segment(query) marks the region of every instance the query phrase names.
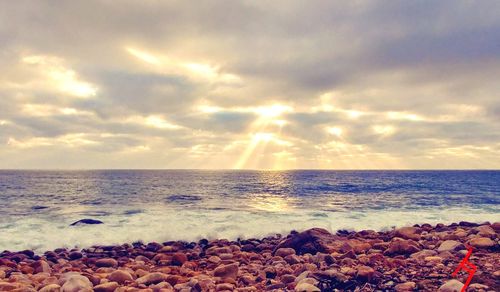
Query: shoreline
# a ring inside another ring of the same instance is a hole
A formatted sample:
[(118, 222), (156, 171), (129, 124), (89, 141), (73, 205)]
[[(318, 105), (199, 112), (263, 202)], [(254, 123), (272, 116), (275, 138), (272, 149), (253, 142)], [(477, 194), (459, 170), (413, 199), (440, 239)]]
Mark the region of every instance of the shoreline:
[(467, 291), (500, 291), (500, 222), (479, 224), (467, 222), (461, 222), (448, 225), (440, 224), (434, 225), (424, 224), (378, 232), (371, 230), (352, 231), (340, 230), (333, 234), (324, 229), (314, 228), (298, 233), (293, 231), (288, 235), (277, 235), (263, 238), (232, 241), (221, 239), (194, 242), (172, 241), (161, 243), (136, 243), (78, 249), (61, 248), (38, 255), (30, 250), (0, 253), (0, 291), (128, 291), (286, 291), (334, 291), (338, 289), (349, 291), (373, 291), (377, 290), (406, 291), (422, 290), (427, 291), (451, 291), (465, 282), (467, 275), (461, 271), (456, 279), (451, 275), (467, 252), (466, 246), (473, 246), (470, 261), (478, 267)]
[[(141, 205), (112, 210), (115, 213), (104, 216), (95, 216), (96, 213), (88, 214), (62, 215), (56, 212), (52, 213), (47, 209), (36, 211), (35, 215), (16, 218), (6, 217), (0, 224), (0, 251), (7, 250), (15, 251), (29, 249), (39, 253), (58, 248), (83, 248), (95, 245), (117, 245), (139, 241), (148, 242), (183, 241), (196, 242), (204, 238), (210, 240), (224, 238), (229, 240), (261, 238), (278, 234), (286, 235), (292, 230), (301, 231), (315, 227), (324, 228), (333, 233), (340, 229), (353, 230), (370, 229), (380, 231), (385, 231), (424, 222), (434, 225), (439, 223), (450, 224), (454, 222), (464, 221), (481, 223), (498, 221), (500, 209), (496, 208), (490, 210), (467, 208), (428, 209), (400, 210), (394, 209), (341, 211), (335, 212), (311, 209), (291, 209), (284, 211), (263, 211), (246, 207), (250, 210), (219, 210), (170, 208), (163, 206)], [(105, 224), (69, 226), (70, 224), (83, 218), (100, 219)], [(254, 208), (268, 207), (264, 204)], [(41, 216), (39, 212), (46, 212)]]

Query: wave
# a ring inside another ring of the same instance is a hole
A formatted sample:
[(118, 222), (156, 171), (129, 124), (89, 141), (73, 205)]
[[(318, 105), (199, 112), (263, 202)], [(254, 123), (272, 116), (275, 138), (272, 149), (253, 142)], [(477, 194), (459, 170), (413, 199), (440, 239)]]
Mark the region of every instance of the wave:
[(0, 223), (0, 250), (19, 250), (30, 249), (41, 252), (62, 247), (88, 247), (94, 245), (105, 245), (129, 243), (137, 241), (152, 242), (161, 242), (173, 240), (197, 241), (203, 238), (209, 239), (224, 238), (231, 240), (250, 238), (259, 238), (278, 233), (287, 234), (292, 230), (300, 231), (311, 227), (321, 227), (333, 232), (344, 229), (349, 230), (361, 230), (366, 229), (381, 230), (424, 223), (436, 224), (441, 223), (448, 224), (461, 221), (481, 222), (498, 220), (498, 210), (492, 209), (456, 208), (444, 209), (440, 208), (413, 210), (386, 210), (319, 212), (315, 210), (289, 210), (268, 212), (260, 210), (250, 210), (246, 211), (201, 209), (197, 210), (175, 210), (163, 207), (151, 206), (143, 206), (140, 212), (132, 212), (128, 209), (98, 218), (106, 224), (95, 225), (69, 226), (70, 223), (82, 219), (73, 214), (62, 218), (54, 217), (24, 217), (16, 220), (16, 224)]

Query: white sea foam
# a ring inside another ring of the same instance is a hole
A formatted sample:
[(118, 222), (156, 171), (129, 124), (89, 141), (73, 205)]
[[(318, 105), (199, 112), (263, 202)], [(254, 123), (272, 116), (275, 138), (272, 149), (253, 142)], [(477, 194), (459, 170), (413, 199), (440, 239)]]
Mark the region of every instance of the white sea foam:
[(13, 223), (0, 223), (0, 250), (16, 250), (31, 249), (40, 252), (61, 247), (87, 247), (98, 244), (117, 244), (128, 243), (140, 240), (144, 242), (175, 240), (197, 241), (202, 238), (226, 238), (232, 240), (239, 238), (258, 238), (277, 233), (286, 234), (292, 230), (302, 230), (314, 227), (322, 227), (334, 232), (339, 229), (360, 230), (364, 229), (385, 230), (394, 227), (408, 226), (417, 223), (450, 223), (462, 221), (481, 222), (487, 221), (494, 222), (500, 219), (497, 210), (459, 208), (445, 209), (422, 209), (413, 211), (403, 210), (373, 210), (365, 212), (329, 212), (309, 210), (266, 211), (204, 210), (177, 210), (156, 207), (152, 208), (143, 208), (143, 212), (131, 212), (132, 214), (109, 215), (96, 218), (105, 222), (105, 224), (97, 225), (69, 226), (69, 223), (83, 218), (70, 216), (63, 220), (59, 217), (51, 220), (31, 217), (20, 218)]

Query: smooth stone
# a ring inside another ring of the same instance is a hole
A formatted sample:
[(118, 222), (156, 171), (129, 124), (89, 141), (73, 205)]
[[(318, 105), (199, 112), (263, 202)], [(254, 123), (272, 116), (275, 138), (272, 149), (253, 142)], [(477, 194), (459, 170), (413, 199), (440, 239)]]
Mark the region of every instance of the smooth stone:
[(295, 291), (298, 292), (318, 292), (322, 291), (317, 287), (311, 284), (307, 283), (300, 283), (295, 287)]
[(93, 287), (92, 283), (90, 281), (87, 277), (77, 274), (72, 273), (67, 278), (64, 283), (61, 289), (61, 291), (66, 292), (82, 292), (93, 291), (92, 287)]
[(281, 281), (281, 282), (286, 283), (284, 284), (290, 283), (295, 281), (295, 276), (290, 274), (286, 274), (280, 277)]
[(222, 261), (234, 259), (232, 258), (234, 257), (232, 253), (221, 253), (223, 254), (219, 254), (219, 256)]
[(185, 253), (175, 253), (172, 257), (172, 265), (181, 266), (186, 262), (188, 261), (188, 259)]
[(413, 227), (403, 227), (396, 230), (396, 236), (398, 236), (405, 239), (419, 240), (421, 236), (421, 235), (417, 233), (419, 230), (419, 228)]
[(437, 256), (429, 256), (424, 258), (424, 260), (427, 262), (437, 263), (441, 263), (443, 259), (441, 257)]
[(368, 266), (359, 266), (357, 270), (357, 278), (362, 281), (368, 282), (372, 280), (375, 271), (374, 270), (374, 269)]
[(72, 251), (74, 252), (70, 252), (70, 254), (68, 256), (70, 260), (75, 260), (79, 259), (83, 257), (82, 253), (77, 251)]
[(302, 283), (307, 283), (312, 285), (316, 285), (318, 282), (319, 281), (313, 278), (305, 278), (301, 279), (301, 280), (297, 282), (297, 285), (304, 284)]
[(155, 291), (158, 290), (158, 291), (162, 289), (167, 289), (172, 290), (174, 289), (170, 283), (166, 282), (160, 282), (160, 283), (153, 285), (149, 286)]
[(234, 289), (234, 285), (229, 283), (220, 283), (222, 284), (217, 284), (216, 289), (216, 291), (233, 291)]
[(289, 255), (295, 255), (296, 253), (294, 249), (292, 248), (280, 248), (276, 250), (275, 255), (283, 258)]
[(49, 284), (40, 289), (39, 292), (60, 292), (61, 290), (61, 286), (57, 284)]
[(0, 282), (0, 291), (8, 291), (13, 290), (19, 287), (18, 286), (18, 285), (14, 283), (2, 282)]
[(219, 264), (221, 262), (221, 258), (220, 258), (217, 256), (210, 256), (207, 261), (213, 264)]
[(223, 265), (217, 267), (214, 271), (214, 275), (215, 277), (219, 277), (223, 279), (231, 279), (235, 280), (238, 274), (239, 269), (238, 264), (234, 263), (233, 264)]
[(281, 283), (274, 283), (276, 284), (267, 285), (266, 288), (267, 291), (274, 291), (278, 290), (279, 291), (278, 289), (281, 289), (281, 292), (284, 287), (285, 289), (285, 284)]
[(308, 275), (312, 272), (305, 270), (307, 271), (305, 271), (301, 273), (296, 277), (295, 282), (298, 283), (302, 280), (308, 277)]
[(116, 290), (119, 286), (120, 285), (116, 282), (109, 282), (94, 286), (94, 292), (112, 292)]
[(309, 253), (314, 254), (318, 252), (329, 253), (334, 252), (336, 248), (335, 244), (342, 238), (340, 236), (331, 234), (330, 232), (325, 229), (321, 228), (314, 228), (298, 233), (293, 234), (283, 240), (275, 247), (275, 251), (281, 248), (292, 248), (300, 254)]
[(284, 259), (287, 263), (291, 265), (300, 263), (301, 261), (300, 257), (294, 254), (293, 254), (286, 256)]
[(416, 287), (416, 283), (414, 282), (404, 282), (406, 283), (399, 284), (395, 286), (395, 290), (399, 292), (400, 291), (414, 291), (414, 290)]
[(433, 250), (430, 250), (427, 249), (414, 253), (410, 255), (410, 258), (421, 259), (425, 258), (426, 257), (433, 256), (437, 255), (437, 252)]
[(471, 289), (473, 291), (478, 291), (482, 290), (487, 291), (485, 290), (489, 289), (489, 286), (482, 284), (477, 283), (473, 283), (469, 285), (468, 289)]
[(168, 280), (168, 275), (158, 272), (155, 272), (144, 275), (136, 280), (136, 283), (141, 284), (147, 285), (156, 284)]
[(95, 264), (98, 267), (116, 267), (118, 266), (118, 262), (114, 259), (110, 258), (101, 258), (103, 259), (98, 259)]
[(88, 224), (90, 225), (97, 224), (103, 224), (103, 222), (99, 220), (91, 219), (83, 219), (79, 220), (69, 225), (72, 226)]
[(58, 284), (62, 286), (64, 283), (72, 277), (81, 277), (82, 275), (80, 273), (76, 272), (72, 271), (74, 272), (68, 272), (61, 275), (58, 279)]
[(443, 292), (460, 292), (463, 286), (463, 285), (460, 281), (453, 279), (452, 279), (443, 284), (438, 290), (438, 291)]
[(453, 240), (445, 240), (447, 241), (443, 241), (437, 250), (438, 252), (451, 251), (459, 250), (464, 248), (464, 245), (460, 242)]
[(496, 232), (494, 231), (492, 227), (485, 225), (475, 228), (478, 230), (478, 235), (484, 237), (494, 238), (496, 236)]
[(470, 227), (475, 227), (479, 226), (479, 224), (471, 222), (464, 221), (460, 221), (459, 224), (459, 226)]
[(316, 279), (320, 279), (331, 280), (333, 279), (337, 281), (338, 282), (346, 282), (348, 279), (344, 274), (334, 269), (330, 269), (324, 271), (316, 272), (313, 274)]
[(496, 222), (492, 224), (491, 225), (491, 226), (495, 231), (500, 233), (500, 222)]
[(36, 262), (31, 266), (35, 269), (35, 273), (49, 273), (49, 275), (52, 271), (51, 267), (50, 266), (47, 262), (43, 260), (40, 260)]
[(108, 275), (107, 279), (111, 281), (116, 282), (120, 284), (123, 284), (128, 281), (133, 281), (133, 277), (132, 276), (129, 272), (122, 270), (117, 270)]
[(50, 277), (50, 274), (48, 273), (43, 272), (35, 274), (30, 278), (34, 281), (38, 283), (41, 283), (46, 279)]
[(388, 248), (384, 251), (384, 255), (392, 255), (401, 254), (403, 255), (412, 254), (421, 250), (417, 243), (411, 240), (405, 240), (398, 238), (394, 238), (389, 244)]
[(474, 238), (470, 240), (469, 244), (474, 247), (479, 248), (488, 248), (493, 247), (497, 244), (494, 241), (489, 238), (485, 237), (481, 237), (477, 238)]

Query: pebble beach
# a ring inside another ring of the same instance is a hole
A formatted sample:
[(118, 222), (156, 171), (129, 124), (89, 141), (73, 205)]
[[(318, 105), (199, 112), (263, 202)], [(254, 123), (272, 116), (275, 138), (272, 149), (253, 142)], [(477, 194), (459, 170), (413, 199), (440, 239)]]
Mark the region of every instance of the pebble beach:
[(321, 228), (313, 228), (299, 232), (293, 231), (287, 235), (276, 235), (263, 238), (231, 241), (222, 239), (193, 242), (176, 241), (143, 243), (137, 242), (111, 246), (94, 246), (81, 249), (69, 249), (61, 248), (39, 254), (31, 250), (15, 251), (4, 251), (0, 253), (0, 291), (57, 291), (74, 292), (78, 291), (119, 292), (147, 291), (154, 292), (181, 291), (381, 291), (460, 291), (469, 274), (462, 271), (455, 278), (451, 275), (465, 256), (469, 247), (472, 251), (469, 261), (478, 267), (466, 291), (500, 291), (500, 254), (499, 242), (500, 222), (479, 224), (468, 222), (460, 222), (448, 225), (440, 224), (435, 225), (423, 224), (380, 232), (369, 230), (352, 231), (342, 230), (333, 233)]

